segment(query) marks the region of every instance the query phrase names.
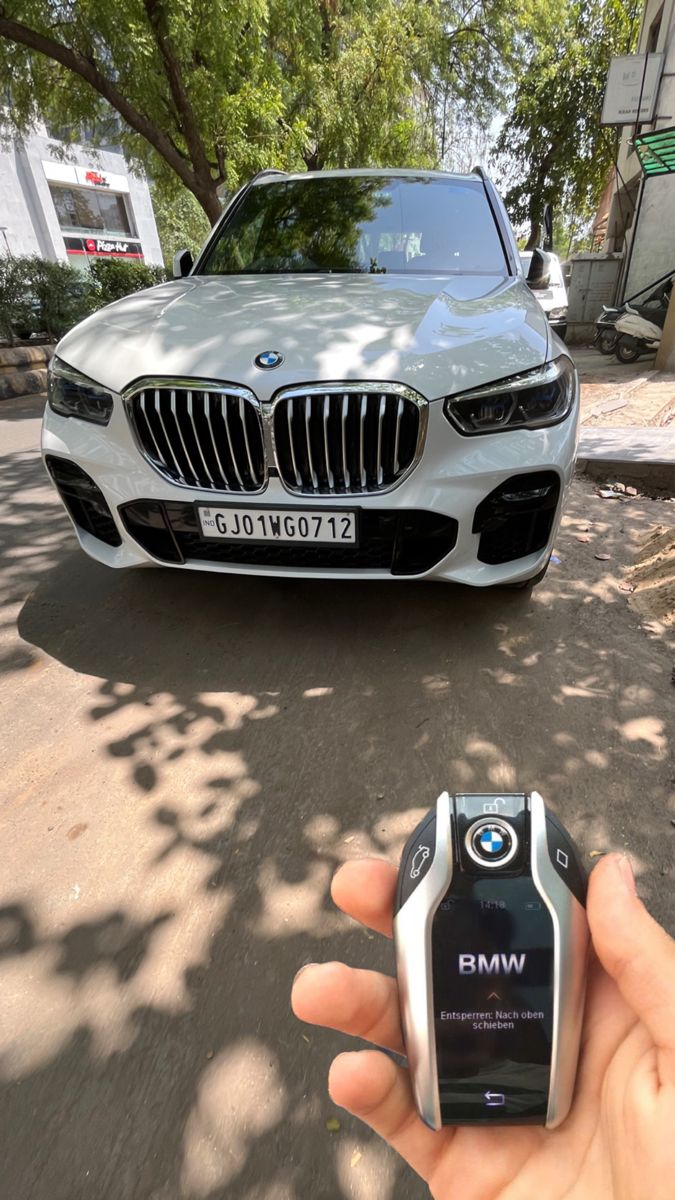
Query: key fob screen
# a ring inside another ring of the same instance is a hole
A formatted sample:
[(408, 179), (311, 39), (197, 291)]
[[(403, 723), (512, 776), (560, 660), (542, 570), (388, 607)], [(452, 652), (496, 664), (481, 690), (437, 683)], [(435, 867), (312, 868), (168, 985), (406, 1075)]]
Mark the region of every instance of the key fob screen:
[(547, 1110), (552, 1032), (553, 937), (551, 918), (528, 878), (519, 877), (499, 880), (462, 875), (437, 911), (432, 925), (433, 995), (441, 1114), (444, 1122), (455, 1123), (488, 1115), (488, 1110), (499, 1110), (499, 1116), (544, 1118)]

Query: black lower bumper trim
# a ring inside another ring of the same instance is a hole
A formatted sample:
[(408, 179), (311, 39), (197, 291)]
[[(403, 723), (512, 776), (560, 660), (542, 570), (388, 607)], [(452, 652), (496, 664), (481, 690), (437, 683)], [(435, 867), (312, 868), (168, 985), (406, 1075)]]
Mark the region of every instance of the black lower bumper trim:
[(412, 576), (428, 571), (454, 548), (459, 524), (452, 518), (423, 510), (358, 509), (359, 543), (355, 546), (311, 545), (299, 543), (274, 543), (232, 542), (203, 538), (198, 521), (196, 506), (190, 503), (140, 500), (120, 507), (120, 516), (130, 536), (152, 557), (168, 563), (207, 562), (247, 566), (265, 566), (294, 569), (388, 571), (393, 575)]
[(81, 468), (71, 460), (52, 455), (47, 455), (45, 461), (47, 468), (64, 504), (72, 519), (79, 528), (109, 546), (119, 547), (122, 541), (112, 513), (100, 489), (92, 478)]
[(474, 515), (473, 532), (480, 534), (478, 560), (487, 564), (497, 564), (513, 561), (544, 549), (549, 540), (560, 496), (560, 478), (554, 471), (540, 471), (511, 477), (488, 495), (478, 506)]

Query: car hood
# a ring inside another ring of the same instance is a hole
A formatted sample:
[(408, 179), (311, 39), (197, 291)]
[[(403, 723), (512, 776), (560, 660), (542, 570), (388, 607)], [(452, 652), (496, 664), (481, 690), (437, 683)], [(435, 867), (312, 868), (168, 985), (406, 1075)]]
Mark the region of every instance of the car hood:
[[(312, 382), (354, 380), (395, 381), (409, 385), (431, 400), (543, 364), (550, 340), (545, 315), (522, 279), (496, 276), (308, 275), (189, 277), (134, 294), (103, 309), (73, 329), (57, 346), (57, 354), (68, 364), (118, 393), (140, 378), (162, 376), (209, 379), (247, 385), (264, 401), (281, 387)], [(254, 366), (255, 356), (268, 349), (284, 355), (283, 365), (269, 371)]]

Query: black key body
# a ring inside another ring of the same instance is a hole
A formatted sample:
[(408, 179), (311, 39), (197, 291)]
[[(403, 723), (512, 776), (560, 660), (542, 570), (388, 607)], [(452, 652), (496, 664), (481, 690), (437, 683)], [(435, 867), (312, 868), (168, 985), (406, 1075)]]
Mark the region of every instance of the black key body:
[(408, 841), (402, 855), (395, 911), (394, 928), (403, 1031), (416, 1105), (423, 1120), (434, 1130), (445, 1124), (561, 1124), (571, 1105), (583, 1013), (588, 936), (585, 908), (586, 878), (573, 840), (537, 794), (451, 795), (443, 793)]

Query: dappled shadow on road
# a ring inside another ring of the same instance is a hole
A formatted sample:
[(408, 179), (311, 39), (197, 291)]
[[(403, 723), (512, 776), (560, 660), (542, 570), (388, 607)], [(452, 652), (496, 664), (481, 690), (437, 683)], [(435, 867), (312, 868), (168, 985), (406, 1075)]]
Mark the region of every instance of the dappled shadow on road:
[[(80, 825), (53, 829), (54, 845), (67, 845), (74, 896), (53, 895), (48, 884), (4, 894), (0, 925), (0, 961), (10, 994), (0, 1107), (11, 1115), (6, 1185), (15, 1200), (79, 1200), (79, 1196), (128, 1200), (262, 1200), (415, 1197), (426, 1194), (369, 1135), (343, 1114), (340, 1134), (328, 1133), (324, 1074), (339, 1037), (301, 1028), (287, 1013), (293, 972), (305, 961), (336, 956), (392, 971), (391, 948), (337, 916), (328, 899), (329, 878), (340, 861), (368, 851), (394, 858), (416, 819), (442, 789), (539, 788), (589, 851), (628, 846), (637, 862), (642, 892), (660, 917), (668, 914), (662, 874), (669, 866), (668, 828), (670, 664), (661, 645), (641, 632), (616, 583), (632, 542), (654, 517), (642, 503), (603, 502), (579, 484), (556, 549), (561, 560), (530, 602), (521, 592), (472, 592), (441, 586), (298, 582), (161, 571), (112, 574), (58, 545), (18, 620), (23, 641), (91, 681), (72, 713), (92, 754), (78, 766), (89, 795)], [(54, 786), (70, 760), (54, 746)]]

